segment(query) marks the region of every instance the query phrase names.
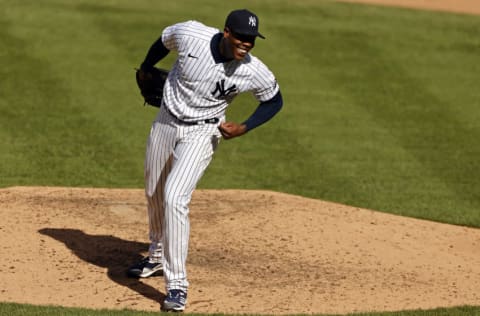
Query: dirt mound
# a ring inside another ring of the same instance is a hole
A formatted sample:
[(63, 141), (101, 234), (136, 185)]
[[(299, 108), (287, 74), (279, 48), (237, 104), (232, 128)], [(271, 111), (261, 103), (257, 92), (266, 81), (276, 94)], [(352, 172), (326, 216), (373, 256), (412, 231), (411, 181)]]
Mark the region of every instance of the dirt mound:
[[(251, 191), (208, 191), (195, 191), (191, 206), (191, 224), (192, 228), (188, 268), (190, 283), (188, 312), (261, 313), (343, 313), (357, 311), (417, 309), (480, 303), (480, 230), (412, 219), (279, 193)], [(15, 187), (0, 190), (0, 274), (0, 301), (98, 308), (125, 308), (157, 311), (164, 294), (163, 277), (155, 277), (144, 281), (125, 277), (125, 268), (144, 254), (148, 245), (146, 207), (142, 190), (118, 190), (28, 187)]]

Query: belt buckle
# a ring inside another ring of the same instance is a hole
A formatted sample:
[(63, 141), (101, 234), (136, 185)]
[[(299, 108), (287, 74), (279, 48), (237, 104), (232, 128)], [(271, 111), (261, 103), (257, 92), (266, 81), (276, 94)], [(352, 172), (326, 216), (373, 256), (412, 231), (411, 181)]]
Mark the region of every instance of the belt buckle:
[(212, 118), (204, 120), (204, 123), (213, 124), (214, 124), (218, 123), (219, 119), (217, 118)]

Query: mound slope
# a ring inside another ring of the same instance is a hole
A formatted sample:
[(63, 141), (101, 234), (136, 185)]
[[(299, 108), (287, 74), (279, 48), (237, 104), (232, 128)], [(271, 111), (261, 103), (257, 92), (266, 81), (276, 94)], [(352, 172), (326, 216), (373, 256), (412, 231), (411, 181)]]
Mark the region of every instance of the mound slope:
[[(480, 301), (480, 230), (406, 218), (338, 204), (267, 191), (195, 191), (191, 206), (191, 224), (192, 228), (188, 269), (191, 283), (188, 312), (263, 313), (338, 313), (443, 307), (468, 304), (477, 306)], [(140, 280), (128, 278), (124, 273), (127, 266), (142, 255), (147, 248), (148, 236), (145, 203), (142, 190), (116, 190), (44, 187), (14, 187), (0, 190), (0, 274), (0, 301), (98, 308), (125, 308), (157, 311), (164, 294), (163, 277)]]

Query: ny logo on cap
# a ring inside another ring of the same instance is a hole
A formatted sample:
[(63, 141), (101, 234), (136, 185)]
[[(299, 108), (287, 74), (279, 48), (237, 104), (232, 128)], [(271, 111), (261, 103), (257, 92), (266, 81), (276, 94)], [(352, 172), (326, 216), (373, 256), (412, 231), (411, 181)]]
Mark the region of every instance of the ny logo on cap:
[(250, 16), (249, 19), (249, 25), (253, 27), (257, 26), (256, 25), (256, 20), (254, 16)]

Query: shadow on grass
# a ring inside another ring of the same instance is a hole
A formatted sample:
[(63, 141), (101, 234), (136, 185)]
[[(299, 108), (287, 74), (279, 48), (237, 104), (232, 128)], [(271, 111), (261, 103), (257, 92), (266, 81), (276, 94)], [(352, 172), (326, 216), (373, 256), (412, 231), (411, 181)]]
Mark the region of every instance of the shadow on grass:
[(89, 235), (80, 230), (76, 229), (45, 228), (38, 231), (42, 234), (50, 237), (62, 242), (70, 249), (81, 259), (91, 264), (101, 267), (106, 268), (108, 277), (116, 283), (129, 288), (143, 296), (160, 304), (163, 300), (165, 295), (152, 286), (142, 283), (139, 279), (128, 277), (126, 271), (129, 265), (143, 258), (141, 252), (148, 248), (149, 244), (145, 243), (124, 240), (110, 235)]

